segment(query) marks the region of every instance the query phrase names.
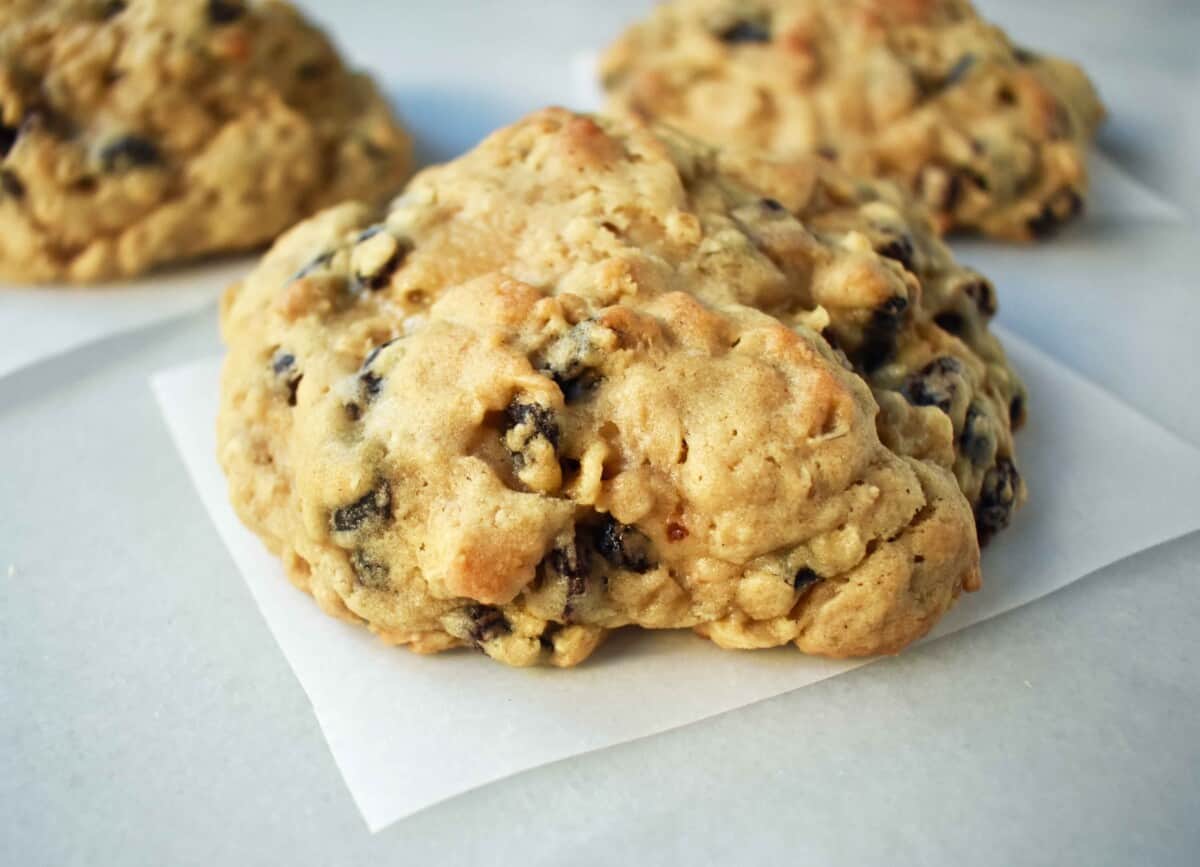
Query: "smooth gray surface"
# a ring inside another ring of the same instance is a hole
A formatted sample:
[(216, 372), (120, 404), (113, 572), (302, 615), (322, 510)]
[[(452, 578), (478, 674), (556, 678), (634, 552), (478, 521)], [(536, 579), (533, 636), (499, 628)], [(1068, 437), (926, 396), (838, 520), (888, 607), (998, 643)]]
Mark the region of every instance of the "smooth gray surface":
[[(0, 380), (0, 858), (0, 865), (259, 865), (740, 863), (1196, 865), (1200, 857), (1195, 807), (1200, 801), (1200, 595), (1196, 591), (1200, 534), (1133, 557), (1031, 606), (889, 661), (688, 728), (540, 769), (462, 796), (370, 837), (342, 783), (308, 704), (196, 499), (145, 382), (152, 371), (218, 350), (212, 313), (89, 348)], [(634, 3), (438, 3), (437, 8), (379, 1), (324, 6), (343, 39), (380, 71), (428, 67), (459, 116), (439, 118), (436, 98), (405, 102), (433, 151), (461, 146), (488, 127), (563, 92), (544, 70), (548, 53), (601, 42)], [(1195, 89), (1196, 4), (1184, 2), (993, 2), (982, 5), (1023, 36), (1048, 22), (1041, 44), (1113, 58), (1148, 81), (1166, 76)], [(1139, 88), (1131, 73), (1109, 97), (1119, 119), (1135, 132), (1129, 165), (1197, 213), (1195, 107), (1183, 105), (1186, 89)], [(1147, 377), (1138, 394), (1148, 408), (1198, 398), (1195, 348), (1172, 377)], [(504, 57), (508, 98), (488, 101), (477, 57)], [(1163, 320), (1183, 334), (1200, 322), (1199, 291)], [(1103, 357), (1083, 352), (1073, 360), (1104, 382)], [(1162, 420), (1199, 442), (1187, 413)], [(1200, 253), (1178, 267), (1200, 284)], [(420, 93), (421, 77), (406, 74), (397, 93)], [(1154, 286), (1138, 287), (1133, 303), (1151, 305)], [(468, 71), (453, 73), (464, 50), (477, 58)], [(530, 61), (532, 43), (553, 45)]]

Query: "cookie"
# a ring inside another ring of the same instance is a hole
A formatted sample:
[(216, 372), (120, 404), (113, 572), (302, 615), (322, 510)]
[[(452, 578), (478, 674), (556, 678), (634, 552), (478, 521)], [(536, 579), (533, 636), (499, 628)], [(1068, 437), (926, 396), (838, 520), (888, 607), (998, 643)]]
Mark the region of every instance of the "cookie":
[(613, 111), (663, 120), (710, 141), (760, 149), (783, 159), (809, 153), (822, 153), (855, 174), (890, 179), (913, 191), (929, 208), (939, 231), (963, 230), (1011, 240), (1043, 239), (1082, 211), (1087, 190), (1086, 149), (1105, 113), (1092, 86), (1078, 66), (1016, 47), (1001, 30), (982, 20), (967, 0), (668, 0), (619, 38), (602, 59), (602, 78)]
[[(889, 447), (951, 467), (979, 518), (980, 540), (985, 542), (1005, 527), (1026, 494), (1016, 467), (1013, 434), (1024, 423), (1027, 393), (988, 326), (998, 310), (997, 292), (989, 279), (957, 263), (918, 206), (889, 183), (858, 180), (817, 158), (778, 163), (727, 150), (716, 155), (719, 170), (786, 199), (788, 208), (775, 199), (763, 199), (733, 211), (742, 229), (781, 272), (800, 282), (825, 255), (815, 250), (813, 237), (839, 250), (841, 259), (826, 278), (811, 280), (812, 299), (831, 318), (823, 335), (871, 385), (881, 409), (880, 435)], [(1010, 478), (1010, 496), (997, 503), (988, 493), (987, 479)]]
[(206, 255), (261, 247), (297, 221), (339, 201), (356, 198), (382, 201), (402, 184), (410, 169), (410, 142), (370, 79), (347, 70), (328, 39), (287, 3), (232, 0), (43, 0), (9, 3), (0, 8), (0, 274), (15, 281), (91, 281), (132, 276), (156, 267)]
[[(837, 657), (895, 652), (926, 633), (962, 591), (979, 587), (979, 541), (1007, 521), (984, 477), (1013, 456), (1005, 400), (1021, 392), (970, 286), (977, 277), (957, 267), (921, 213), (893, 186), (855, 181), (821, 159), (775, 164), (751, 155), (720, 152), (666, 129), (550, 108), (495, 134), (465, 157), (419, 174), (386, 213), (358, 203), (337, 207), (291, 230), (222, 302), (222, 330), (228, 346), (218, 424), (219, 455), (238, 514), (282, 560), (291, 579), (325, 610), (421, 653), (473, 645), (504, 664), (574, 666), (616, 627), (692, 628), (725, 648), (795, 645), (805, 652)], [(926, 375), (931, 359), (959, 359), (958, 378)], [(965, 321), (953, 334), (936, 323), (954, 311)], [(1015, 473), (1007, 490), (1016, 505), (1024, 493)], [(899, 404), (881, 413), (881, 397)]]

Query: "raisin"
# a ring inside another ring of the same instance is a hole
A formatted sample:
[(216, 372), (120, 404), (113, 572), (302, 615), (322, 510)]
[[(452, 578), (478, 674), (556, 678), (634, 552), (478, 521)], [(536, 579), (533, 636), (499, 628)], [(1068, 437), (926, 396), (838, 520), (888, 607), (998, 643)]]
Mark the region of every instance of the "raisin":
[(991, 188), (988, 179), (983, 175), (974, 169), (967, 167), (960, 167), (957, 171), (957, 176), (961, 184), (959, 185), (968, 183), (985, 192)]
[(383, 224), (376, 224), (358, 233), (354, 240), (355, 244), (361, 243), (383, 232), (385, 228)]
[(602, 354), (597, 348), (593, 340), (593, 331), (603, 327), (590, 320), (576, 325), (544, 349), (535, 363), (540, 371), (551, 378), (558, 385), (566, 403), (576, 403), (587, 399), (601, 384), (602, 378), (595, 368), (602, 358)]
[(118, 15), (126, 10), (128, 4), (123, 0), (107, 0), (101, 11), (101, 15), (104, 20), (108, 20)]
[(287, 380), (288, 398), (288, 406), (293, 407), (297, 406), (297, 398), (298, 388), (303, 378), (303, 374), (299, 374)]
[(565, 548), (556, 548), (549, 554), (551, 567), (557, 572), (565, 577), (572, 578), (578, 578), (586, 576), (589, 566), (586, 550), (581, 548), (573, 542)]
[(962, 432), (959, 438), (959, 446), (962, 453), (976, 466), (981, 466), (990, 460), (993, 453), (994, 436), (991, 430), (991, 421), (987, 413), (980, 405), (973, 403), (968, 408)]
[(358, 375), (362, 393), (367, 402), (374, 400), (382, 391), (383, 378), (369, 370)]
[(1019, 64), (1026, 65), (1031, 64), (1040, 60), (1040, 55), (1028, 49), (1017, 46), (1014, 50), (1014, 57)]
[(296, 358), (292, 353), (281, 351), (274, 356), (271, 363), (273, 373), (278, 377), (288, 374), (285, 384), (287, 389), (289, 406), (296, 406), (298, 388), (303, 378), (303, 374), (296, 370)]
[(923, 95), (928, 98), (934, 97), (942, 92), (959, 84), (967, 77), (976, 64), (977, 60), (975, 54), (967, 53), (962, 56), (947, 70), (943, 73), (932, 73), (918, 72), (914, 73), (915, 79)]
[(586, 368), (580, 363), (573, 361), (564, 369), (543, 368), (543, 372), (547, 372), (560, 390), (566, 403), (571, 404), (577, 403), (587, 399), (600, 385), (602, 378), (596, 371)]
[[(394, 273), (404, 262), (413, 247), (408, 241), (397, 240), (396, 250), (387, 260), (370, 274), (355, 273), (354, 278), (356, 290), (366, 289), (373, 292), (382, 290), (388, 286)], [(359, 241), (369, 238), (382, 231), (382, 227), (375, 227), (367, 230), (360, 236)]]
[(969, 73), (976, 63), (976, 59), (975, 55), (971, 53), (967, 53), (958, 60), (943, 77), (942, 84), (943, 88), (949, 88), (961, 82)]
[(1026, 413), (1024, 395), (1018, 393), (1012, 399), (1009, 406), (1010, 424), (1014, 430), (1023, 425)]
[(8, 126), (0, 123), (0, 158), (6, 157), (15, 145), (19, 135), (19, 128)]
[(378, 161), (388, 157), (391, 152), (388, 148), (382, 147), (369, 139), (361, 138), (358, 142), (367, 156), (373, 160)]
[(546, 651), (554, 652), (554, 637), (563, 629), (563, 625), (555, 622), (547, 623), (539, 637), (539, 643)]
[(520, 427), (524, 434), (523, 438), (515, 448), (509, 443), (509, 451), (513, 456), (518, 470), (524, 467), (526, 460), (524, 451), (535, 439), (544, 438), (554, 449), (558, 448), (560, 431), (554, 414), (550, 409), (537, 405), (514, 401), (505, 409), (505, 424), (502, 435), (507, 441), (507, 433)]
[(553, 377), (564, 397), (564, 401), (569, 404), (577, 403), (587, 399), (600, 385), (601, 377), (594, 371), (589, 370), (582, 373), (577, 377), (561, 380), (557, 377)]
[(332, 251), (326, 251), (316, 256), (307, 263), (289, 279), (289, 283), (309, 276), (327, 265), (332, 261), (334, 254)]
[(1048, 124), (1048, 134), (1051, 140), (1063, 140), (1071, 137), (1074, 125), (1070, 112), (1064, 103), (1056, 102)]
[(355, 274), (355, 281), (358, 288), (364, 288), (374, 292), (379, 291), (387, 287), (393, 274), (403, 261), (404, 253), (399, 252), (388, 260), (379, 271), (370, 276)]
[(1020, 476), (1010, 458), (1003, 457), (998, 459), (994, 467), (986, 474), (975, 510), (977, 533), (981, 544), (985, 544), (996, 534), (1009, 525), (1020, 487)]
[(374, 589), (384, 590), (390, 588), (389, 574), (390, 570), (386, 564), (373, 560), (360, 549), (356, 549), (351, 556), (351, 562), (356, 578), (361, 585)]
[(559, 440), (559, 430), (553, 412), (547, 408), (534, 404), (519, 403), (514, 401), (505, 409), (505, 418), (509, 429), (529, 424), (533, 428), (528, 438), (545, 437), (553, 446), (557, 447)]
[(852, 366), (856, 369), (860, 369), (868, 373), (876, 371), (890, 360), (894, 350), (894, 344), (879, 341), (872, 341), (864, 344), (856, 355), (857, 362)]
[(157, 145), (147, 139), (139, 136), (128, 135), (117, 138), (107, 144), (100, 150), (100, 160), (104, 171), (111, 173), (161, 165), (162, 157)]
[(43, 106), (29, 111), (24, 115), (19, 128), (19, 135), (42, 133), (59, 138), (69, 138), (76, 134), (77, 130), (75, 126), (68, 117)]
[(961, 314), (955, 311), (945, 311), (932, 317), (939, 328), (955, 336), (961, 335), (966, 331), (967, 323), (966, 318)]
[(882, 256), (899, 262), (907, 271), (915, 273), (914, 260), (915, 249), (912, 239), (906, 235), (899, 235), (877, 248), (877, 253)]
[(501, 610), (493, 606), (481, 605), (474, 605), (467, 609), (467, 615), (471, 622), (469, 629), (469, 634), (472, 641), (478, 645), (511, 631), (511, 627)]
[(998, 308), (996, 292), (991, 283), (982, 277), (978, 277), (971, 280), (961, 287), (961, 292), (969, 297), (984, 316), (989, 318), (995, 315)]
[(823, 158), (830, 161), (836, 161), (839, 156), (839, 152), (835, 147), (829, 146), (822, 146), (817, 149), (816, 153)]
[(799, 569), (794, 575), (791, 582), (794, 588), (799, 592), (803, 593), (822, 580), (822, 577), (814, 570), (806, 566)]
[(23, 198), (25, 194), (25, 186), (17, 174), (8, 169), (0, 170), (0, 189), (7, 195), (15, 199), (19, 200)]
[(902, 327), (909, 304), (906, 298), (894, 295), (873, 311), (869, 330), (890, 335), (894, 335)]
[(768, 211), (776, 213), (787, 213), (787, 210), (784, 205), (777, 200), (772, 198), (764, 198), (760, 200), (761, 206)]
[(358, 500), (350, 504), (337, 509), (332, 512), (330, 523), (333, 532), (352, 532), (357, 531), (367, 524), (379, 521), (385, 522), (391, 519), (391, 503), (390, 488), (387, 482), (382, 482), (374, 490), (370, 491)]
[(1045, 203), (1039, 213), (1028, 221), (1027, 226), (1030, 233), (1035, 239), (1045, 239), (1053, 235), (1066, 223), (1073, 219), (1081, 213), (1083, 204), (1080, 196), (1073, 190), (1068, 188), (1060, 190)]
[[(371, 350), (364, 360), (361, 371), (358, 375), (357, 382), (359, 398), (363, 404), (370, 404), (382, 393), (384, 377), (368, 368), (378, 357), (382, 350), (397, 340), (392, 340)], [(358, 421), (362, 413), (362, 407), (357, 403), (344, 404), (344, 409), (348, 418), (352, 421)]]
[(231, 2), (231, 0), (208, 0), (208, 17), (211, 23), (218, 26), (228, 24), (236, 21), (245, 15), (246, 10), (242, 2)]
[(894, 296), (886, 301), (872, 312), (871, 318), (865, 330), (863, 342), (854, 354), (855, 364), (868, 372), (874, 371), (888, 360), (894, 351), (896, 335), (903, 326), (909, 305), (908, 300), (900, 296)]
[(948, 356), (943, 356), (934, 360), (907, 380), (902, 389), (902, 393), (910, 403), (916, 406), (934, 406), (949, 414), (955, 398), (963, 382), (964, 368), (959, 360)]
[(365, 358), (362, 364), (363, 369), (369, 368), (378, 358), (382, 351), (391, 346), (400, 340), (400, 338), (395, 338), (373, 348)]
[(324, 62), (318, 61), (305, 62), (296, 68), (296, 77), (303, 81), (314, 81), (326, 75), (329, 70), (328, 66)]
[(770, 43), (772, 36), (769, 25), (761, 21), (742, 20), (736, 22), (719, 33), (720, 40), (728, 44), (755, 44)]
[(610, 515), (606, 515), (604, 520), (593, 532), (593, 543), (597, 551), (614, 567), (639, 573), (643, 573), (653, 568), (650, 540), (639, 530), (634, 527), (622, 524)]
[(574, 608), (573, 601), (586, 594), (588, 580), (591, 570), (591, 555), (583, 539), (577, 534), (567, 546), (554, 548), (547, 557), (545, 562), (551, 572), (566, 579), (566, 595), (563, 617), (569, 621)]

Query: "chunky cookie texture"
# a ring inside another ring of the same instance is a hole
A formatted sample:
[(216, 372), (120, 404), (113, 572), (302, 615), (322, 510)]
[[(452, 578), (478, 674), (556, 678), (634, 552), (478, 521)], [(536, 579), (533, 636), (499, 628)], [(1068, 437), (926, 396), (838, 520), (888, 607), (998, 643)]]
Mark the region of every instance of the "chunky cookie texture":
[(84, 282), (135, 275), (160, 265), (264, 245), (298, 220), (351, 197), (381, 202), (400, 187), (410, 170), (410, 141), (369, 79), (348, 71), (326, 37), (286, 2), (228, 0), (11, 0), (0, 5), (0, 275), (11, 280)]
[(939, 231), (965, 230), (1022, 241), (1047, 237), (1081, 211), (1087, 191), (1086, 149), (1105, 112), (1084, 73), (1073, 64), (1022, 49), (981, 18), (967, 0), (669, 0), (623, 35), (607, 52), (601, 70), (613, 110), (666, 121), (710, 141), (760, 149), (783, 158), (814, 152), (836, 160), (853, 173), (890, 179), (912, 190), (929, 208)]
[(990, 283), (955, 264), (920, 211), (892, 186), (855, 181), (818, 158), (780, 163), (712, 149), (662, 128), (550, 109), (500, 131), (460, 160), (421, 173), (385, 213), (359, 203), (339, 206), (291, 230), (222, 302), (222, 328), (230, 350), (223, 374), (218, 450), (239, 515), (282, 559), (292, 580), (331, 614), (365, 624), (387, 641), (425, 653), (469, 645), (508, 665), (575, 665), (617, 627), (692, 628), (726, 648), (795, 645), (806, 652), (840, 657), (895, 652), (927, 632), (961, 592), (979, 587), (979, 540), (1001, 529), (1025, 494), (1013, 450), (1011, 407), (1025, 396), (987, 325), (996, 303)]

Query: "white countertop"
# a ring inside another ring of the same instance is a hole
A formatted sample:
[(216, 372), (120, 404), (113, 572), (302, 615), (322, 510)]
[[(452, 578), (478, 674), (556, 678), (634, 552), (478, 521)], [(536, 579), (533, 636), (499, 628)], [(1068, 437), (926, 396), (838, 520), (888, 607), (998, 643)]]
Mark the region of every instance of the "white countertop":
[[(847, 675), (686, 728), (529, 772), (438, 805), (371, 837), (338, 775), (310, 708), (194, 494), (146, 384), (153, 371), (219, 351), (213, 310), (171, 324), (105, 342), (0, 379), (0, 816), (0, 865), (253, 865), (773, 863), (822, 864), (1196, 864), (1200, 857), (1200, 665), (1200, 533), (1132, 557), (1024, 609)], [(573, 51), (602, 44), (640, 2), (359, 2), (309, 3), (362, 63), (388, 79), (430, 153), (446, 157), (488, 129), (544, 102), (568, 100), (567, 63)], [(1200, 210), (1200, 113), (1196, 104), (1200, 10), (1194, 0), (989, 1), (980, 5), (1021, 40), (1086, 59), (1115, 115), (1101, 142), (1128, 170), (1196, 215)], [(1132, 279), (1128, 297), (1100, 297), (1085, 310), (1046, 299), (1045, 310), (1096, 337), (1058, 346), (1046, 321), (1035, 315), (1010, 324), (1180, 435), (1200, 445), (1200, 348), (1200, 236), (1191, 228), (1153, 229), (1145, 282)], [(1128, 350), (1121, 324), (1162, 335), (1163, 354), (1148, 359)], [(1192, 289), (1156, 295), (1161, 274)]]

